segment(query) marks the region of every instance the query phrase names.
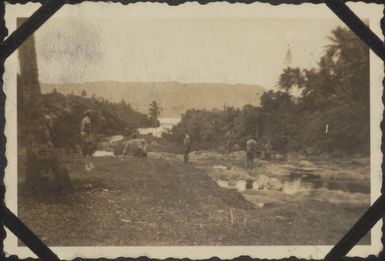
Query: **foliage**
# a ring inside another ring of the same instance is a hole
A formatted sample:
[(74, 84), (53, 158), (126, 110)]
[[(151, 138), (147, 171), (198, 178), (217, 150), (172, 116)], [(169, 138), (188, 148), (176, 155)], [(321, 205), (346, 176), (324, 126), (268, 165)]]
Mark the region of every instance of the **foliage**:
[(350, 103), (368, 104), (369, 100), (369, 49), (352, 31), (339, 27), (331, 32), (329, 39), (331, 43), (326, 48), (325, 54), (320, 60), (318, 64), (318, 68), (305, 69), (295, 68), (285, 68), (278, 83), (280, 88), (288, 93), (291, 89), (296, 87), (302, 91), (299, 101), (303, 106), (302, 109), (314, 111), (324, 107), (337, 104)]
[(302, 69), (289, 67), (284, 69), (283, 73), (280, 75), (279, 84), (280, 89), (284, 90), (287, 94), (288, 93), (294, 88), (301, 89), (304, 87), (304, 77), (303, 73), (305, 73), (301, 70)]
[(258, 125), (262, 120), (263, 111), (259, 108), (251, 105), (245, 105), (242, 109), (238, 109), (231, 107), (226, 107), (221, 110), (212, 110), (212, 111), (192, 109), (183, 114), (180, 123), (173, 128), (172, 133), (168, 135), (164, 135), (167, 139), (181, 143), (183, 139), (183, 135), (187, 133), (190, 135), (192, 143), (193, 149), (201, 149), (220, 148), (226, 143), (225, 136), (230, 129), (233, 133), (235, 143), (239, 143), (244, 144), (246, 137), (255, 135), (257, 131)]
[(160, 108), (156, 101), (155, 100), (151, 102), (149, 110), (149, 115), (152, 125), (152, 127), (158, 127), (160, 126), (160, 122), (159, 122), (158, 118), (160, 114)]
[[(318, 67), (309, 69), (286, 68), (280, 77), (279, 88), (289, 93), (292, 87), (301, 89), (301, 94), (296, 101), (296, 106), (291, 109), (292, 114), (297, 116), (299, 120), (291, 122), (292, 130), (291, 145), (297, 148), (300, 143), (303, 148), (311, 148), (315, 151), (368, 152), (369, 146), (369, 50), (365, 44), (350, 30), (339, 27), (333, 30), (329, 39), (331, 43), (326, 48), (325, 53), (318, 63)], [(326, 134), (326, 124), (329, 130)]]
[(184, 114), (181, 121), (167, 138), (180, 142), (183, 133), (188, 132), (196, 149), (221, 147), (226, 141), (225, 135), (230, 129), (234, 134), (235, 142), (242, 147), (246, 139), (251, 136), (256, 138), (260, 146), (269, 142), (276, 151), (292, 150), (318, 153), (327, 152), (350, 153), (360, 152), (369, 153), (369, 51), (366, 45), (348, 29), (338, 27), (331, 32), (330, 41), (316, 68), (305, 69), (285, 67), (278, 81), (279, 90), (265, 92), (261, 98), (261, 107), (246, 105), (241, 109), (227, 107), (222, 110), (207, 111), (203, 110), (190, 110)]
[(68, 95), (61, 94), (55, 91), (43, 95), (43, 100), (47, 110), (46, 114), (50, 116), (53, 120), (53, 129), (52, 133), (54, 146), (61, 148), (69, 148), (80, 143), (80, 123), (86, 110), (90, 110), (93, 112), (91, 116), (94, 135), (111, 135), (118, 134), (129, 135), (135, 132), (138, 127), (148, 127), (152, 124), (150, 119), (146, 115), (136, 111), (128, 104), (123, 100), (119, 103), (113, 103), (101, 98), (92, 97), (87, 99), (85, 92), (82, 96), (77, 96), (72, 94)]
[(277, 92), (273, 91), (270, 90), (262, 95), (261, 100), (261, 105), (264, 111), (269, 112), (271, 113), (276, 112), (281, 109), (281, 108), (291, 106), (293, 103), (292, 98), (287, 92), (275, 91)]

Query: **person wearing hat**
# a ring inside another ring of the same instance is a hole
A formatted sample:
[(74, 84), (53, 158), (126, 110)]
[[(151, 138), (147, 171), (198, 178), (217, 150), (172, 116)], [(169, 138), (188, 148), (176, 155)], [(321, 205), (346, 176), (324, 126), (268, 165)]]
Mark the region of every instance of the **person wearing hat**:
[(257, 144), (255, 139), (251, 136), (249, 136), (246, 142), (246, 169), (248, 170), (252, 170), (254, 167), (254, 159), (256, 155), (256, 148)]
[(189, 154), (191, 151), (191, 141), (190, 137), (186, 132), (185, 135), (183, 142), (184, 152), (184, 162), (185, 164), (189, 163)]
[(89, 110), (85, 111), (83, 119), (81, 121), (80, 128), (81, 134), (82, 148), (82, 152), (84, 157), (85, 167), (86, 170), (89, 171), (95, 167), (94, 163), (92, 159), (92, 156), (94, 152), (94, 141), (93, 137), (91, 133), (92, 129), (91, 120), (91, 112), (92, 111)]

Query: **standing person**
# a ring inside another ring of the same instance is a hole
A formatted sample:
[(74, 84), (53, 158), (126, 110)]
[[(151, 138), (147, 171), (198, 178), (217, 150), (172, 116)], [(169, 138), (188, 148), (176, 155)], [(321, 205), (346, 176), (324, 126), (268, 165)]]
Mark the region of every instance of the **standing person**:
[(186, 132), (183, 143), (184, 149), (184, 163), (189, 163), (189, 154), (191, 150), (191, 141), (190, 137)]
[(256, 155), (256, 147), (257, 143), (256, 143), (255, 139), (251, 138), (246, 141), (246, 156), (247, 160), (246, 169), (249, 170), (253, 169), (254, 165), (254, 159)]
[(91, 117), (91, 112), (92, 111), (88, 110), (84, 113), (84, 116), (81, 122), (80, 131), (81, 129), (82, 150), (83, 155), (84, 157), (85, 169), (88, 171), (94, 168), (95, 168), (95, 166), (92, 159), (92, 156), (94, 152), (94, 141), (91, 132), (92, 132)]
[(228, 130), (230, 131), (226, 132), (225, 136), (225, 140), (224, 153), (227, 154), (231, 152), (233, 148), (234, 138), (234, 134), (232, 130)]

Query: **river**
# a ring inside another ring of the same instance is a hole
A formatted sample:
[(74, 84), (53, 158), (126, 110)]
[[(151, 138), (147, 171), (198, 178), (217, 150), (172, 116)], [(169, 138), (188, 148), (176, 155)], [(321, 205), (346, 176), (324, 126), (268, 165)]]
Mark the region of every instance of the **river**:
[(160, 117), (159, 119), (160, 125), (159, 127), (153, 128), (138, 128), (138, 130), (139, 134), (144, 135), (151, 134), (155, 137), (161, 137), (163, 133), (169, 132), (173, 127), (179, 123), (181, 119), (180, 118), (168, 117)]

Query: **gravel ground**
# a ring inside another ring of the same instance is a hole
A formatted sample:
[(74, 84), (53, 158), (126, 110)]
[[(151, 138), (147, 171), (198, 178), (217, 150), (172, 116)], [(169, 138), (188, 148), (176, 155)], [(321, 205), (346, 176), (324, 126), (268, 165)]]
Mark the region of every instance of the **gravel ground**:
[[(65, 161), (69, 168), (75, 190), (63, 195), (51, 194), (32, 195), (25, 187), (23, 181), (23, 166), (20, 165), (18, 211), (19, 217), (45, 242), (51, 246), (94, 246), (149, 245), (153, 246), (168, 245), (289, 245), (331, 245), (336, 243), (369, 206), (369, 194), (352, 197), (346, 197), (340, 193), (334, 196), (341, 200), (319, 200), (333, 194), (322, 190), (312, 193), (301, 193), (286, 195), (278, 191), (268, 190), (239, 192), (235, 190), (219, 187), (207, 171), (207, 165), (218, 164), (217, 160), (205, 160), (203, 168), (196, 159), (191, 165), (185, 165), (179, 161), (179, 156), (165, 158), (158, 154), (147, 159), (132, 157), (105, 157), (95, 158), (97, 168), (89, 172), (83, 171), (81, 159), (76, 155), (66, 157)], [(367, 244), (371, 241), (367, 235), (360, 244)]]

